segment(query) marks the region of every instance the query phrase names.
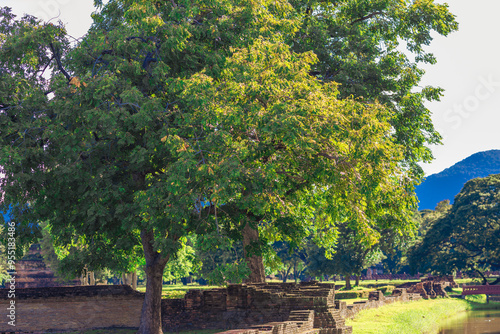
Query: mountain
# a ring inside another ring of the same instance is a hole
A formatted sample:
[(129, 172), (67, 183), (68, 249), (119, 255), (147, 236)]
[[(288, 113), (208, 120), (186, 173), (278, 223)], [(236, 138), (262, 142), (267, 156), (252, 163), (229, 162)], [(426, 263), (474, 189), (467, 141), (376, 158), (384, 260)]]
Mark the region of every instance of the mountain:
[(422, 184), (415, 189), (419, 200), (419, 210), (428, 209), (434, 209), (439, 201), (449, 199), (452, 204), (454, 198), (460, 191), (465, 183), (470, 180), (475, 178), (488, 176), (492, 174), (500, 174), (500, 150), (490, 150), (476, 153), (448, 168), (439, 173), (433, 174), (427, 177)]

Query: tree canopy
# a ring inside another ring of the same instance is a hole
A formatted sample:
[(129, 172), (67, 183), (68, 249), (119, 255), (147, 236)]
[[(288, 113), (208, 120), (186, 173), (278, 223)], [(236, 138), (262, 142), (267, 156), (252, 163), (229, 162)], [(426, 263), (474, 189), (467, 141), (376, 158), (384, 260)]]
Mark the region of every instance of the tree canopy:
[(112, 265), (125, 267), (142, 252), (146, 262), (147, 287), (139, 332), (161, 333), (161, 277), (169, 259), (176, 256), (190, 233), (204, 234), (216, 231), (243, 240), (245, 254), (256, 281), (264, 274), (259, 259), (269, 241), (283, 240), (293, 247), (311, 233), (320, 246), (333, 245), (337, 236), (337, 223), (349, 221), (360, 241), (368, 245), (375, 243), (387, 221), (379, 218), (390, 214), (390, 226), (402, 235), (414, 227), (408, 223), (415, 204), (413, 187), (420, 177), (414, 163), (431, 158), (425, 144), (438, 141), (423, 100), (439, 98), (439, 88), (413, 92), (423, 72), (395, 48), (401, 38), (420, 61), (434, 62), (421, 48), (430, 42), (431, 30), (446, 35), (457, 26), (444, 5), (436, 5), (431, 1), (350, 1), (346, 2), (264, 1), (148, 1), (112, 0), (104, 4), (96, 0), (97, 11), (87, 36), (72, 44), (63, 26), (41, 22), (28, 15), (17, 21), (8, 8), (1, 9), (0, 38), (0, 157), (4, 212), (12, 204), (20, 244), (41, 237), (38, 221), (46, 221), (57, 245), (78, 244), (77, 262), (92, 270)]
[(450, 274), (459, 270), (466, 271), (476, 271), (481, 274), (486, 270), (500, 267), (500, 246), (498, 241), (500, 237), (500, 220), (498, 204), (500, 199), (500, 174), (482, 178), (478, 178), (467, 182), (461, 191), (456, 197), (451, 209), (432, 223), (422, 240), (413, 250), (410, 259), (410, 266), (423, 272), (432, 271), (443, 274)]

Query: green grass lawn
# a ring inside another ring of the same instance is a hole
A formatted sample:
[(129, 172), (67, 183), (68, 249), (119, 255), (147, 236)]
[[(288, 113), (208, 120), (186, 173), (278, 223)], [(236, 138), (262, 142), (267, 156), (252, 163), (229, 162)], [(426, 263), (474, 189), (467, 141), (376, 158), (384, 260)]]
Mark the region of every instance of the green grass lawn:
[[(162, 298), (171, 299), (183, 298), (188, 290), (199, 289), (208, 289), (221, 288), (221, 286), (204, 286), (196, 284), (189, 284), (187, 285), (177, 284), (175, 285), (163, 285), (162, 290)], [(141, 292), (145, 292), (146, 288), (145, 286), (140, 286), (136, 289)]]
[(346, 324), (353, 327), (353, 334), (388, 334), (392, 333), (405, 334), (412, 334), (431, 333), (437, 331), (441, 321), (451, 316), (465, 311), (471, 307), (467, 301), (458, 299), (444, 298), (429, 300), (422, 300), (411, 302), (389, 304), (379, 308), (366, 310), (362, 310), (355, 318), (347, 320)]
[(389, 304), (375, 309), (362, 310), (354, 319), (348, 319), (345, 323), (349, 326), (353, 326), (353, 334), (410, 334), (433, 333), (437, 332), (441, 323), (446, 319), (469, 310), (500, 309), (500, 302), (491, 302), (487, 305), (485, 295), (474, 295), (472, 296), (467, 296), (466, 299), (448, 298), (440, 298), (428, 300), (422, 300), (411, 302)]

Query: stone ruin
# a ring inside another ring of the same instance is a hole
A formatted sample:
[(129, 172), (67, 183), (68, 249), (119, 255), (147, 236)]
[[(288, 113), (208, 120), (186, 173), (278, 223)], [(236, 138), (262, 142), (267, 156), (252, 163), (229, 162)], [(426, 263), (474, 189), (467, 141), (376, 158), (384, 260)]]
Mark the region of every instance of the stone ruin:
[(420, 294), (424, 299), (435, 298), (438, 296), (443, 297), (449, 297), (445, 290), (447, 287), (456, 288), (459, 286), (454, 280), (452, 276), (433, 276), (425, 278), (421, 278), (421, 282), (415, 283), (410, 282), (402, 285), (398, 286), (398, 288), (406, 288), (408, 292)]
[(194, 329), (231, 329), (224, 334), (234, 333), (251, 334), (285, 334), (306, 333), (339, 334), (352, 333), (352, 328), (345, 326), (345, 321), (334, 299), (334, 284), (304, 283), (299, 284), (289, 283), (237, 284), (233, 284), (225, 288), (206, 290), (190, 290), (183, 299), (162, 300), (163, 327), (165, 331), (176, 331)]
[(394, 289), (391, 296), (385, 296), (382, 291), (369, 291), (368, 301), (363, 301), (355, 302), (351, 305), (347, 305), (345, 301), (336, 301), (336, 308), (339, 309), (341, 316), (345, 318), (354, 318), (360, 311), (365, 309), (376, 308), (384, 305), (389, 304), (396, 302), (400, 302), (413, 301), (418, 300), (422, 298), (419, 294), (412, 293), (408, 293), (404, 287), (400, 289)]
[(80, 284), (79, 280), (74, 280), (62, 282), (60, 278), (56, 277), (54, 272), (46, 265), (41, 254), (41, 249), (39, 244), (34, 244), (29, 249), (28, 253), (23, 260), (16, 261), (16, 288), (28, 288), (51, 287), (61, 286), (62, 284), (67, 285), (78, 285)]
[(234, 284), (224, 288), (208, 290), (190, 290), (183, 299), (162, 300), (162, 318), (164, 330), (174, 332), (183, 330), (202, 329), (229, 329), (223, 334), (296, 334), (300, 333), (337, 334), (352, 333), (352, 328), (345, 325), (345, 319), (354, 317), (360, 310), (376, 307), (398, 301), (416, 300), (421, 298), (420, 294), (407, 293), (405, 289), (396, 289), (392, 296), (387, 297), (380, 291), (374, 291), (370, 293), (369, 300), (348, 305), (343, 301), (335, 300), (335, 284), (312, 282), (303, 282), (299, 284), (289, 283)]
[[(225, 288), (205, 290), (189, 290), (182, 299), (162, 299), (162, 326), (164, 331), (173, 332), (184, 330), (209, 329), (226, 330), (225, 334), (339, 334), (352, 333), (352, 328), (345, 325), (345, 319), (354, 317), (360, 310), (377, 307), (393, 302), (413, 300), (421, 298), (419, 294), (407, 293), (406, 289), (395, 289), (392, 296), (387, 297), (380, 291), (370, 291), (369, 300), (348, 305), (343, 301), (335, 300), (335, 284), (312, 282), (304, 282), (299, 284), (289, 283), (231, 284)], [(95, 286), (52, 287), (16, 289), (16, 331), (21, 332), (82, 330), (104, 328), (138, 328), (144, 294), (133, 290), (129, 285), (100, 285)], [(6, 311), (9, 304), (8, 289), (0, 289), (0, 308)], [(0, 323), (0, 332), (12, 329), (5, 323)]]

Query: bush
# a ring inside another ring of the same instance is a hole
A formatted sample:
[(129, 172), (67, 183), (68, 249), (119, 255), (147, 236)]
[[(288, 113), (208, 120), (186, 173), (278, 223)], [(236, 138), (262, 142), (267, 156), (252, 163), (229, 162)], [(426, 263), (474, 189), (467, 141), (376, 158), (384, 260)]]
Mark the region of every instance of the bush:
[(384, 295), (388, 294), (392, 294), (392, 292), (395, 288), (396, 287), (391, 285), (388, 285), (381, 287), (376, 290), (381, 290)]
[(348, 291), (336, 292), (335, 297), (337, 299), (347, 299), (364, 298), (368, 298), (369, 294), (371, 290), (363, 289), (365, 290), (353, 291)]
[(369, 296), (370, 291), (374, 291), (372, 290), (363, 290), (365, 291), (361, 291), (361, 297), (366, 298), (370, 297)]
[(362, 291), (351, 291), (347, 292), (339, 292), (335, 294), (335, 298), (338, 299), (353, 299), (361, 297)]

